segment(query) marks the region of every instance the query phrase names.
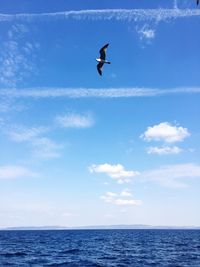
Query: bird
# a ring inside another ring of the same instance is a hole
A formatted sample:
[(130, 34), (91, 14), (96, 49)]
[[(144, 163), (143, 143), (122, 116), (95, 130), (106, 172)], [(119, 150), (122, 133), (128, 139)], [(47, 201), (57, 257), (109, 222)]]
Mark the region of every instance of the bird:
[(104, 64), (104, 63), (109, 64), (111, 64), (111, 62), (106, 60), (106, 50), (109, 45), (109, 43), (108, 43), (102, 47), (99, 51), (100, 55), (100, 58), (97, 58), (96, 61), (98, 62), (97, 66), (97, 70), (100, 75), (102, 76), (102, 68)]
[(197, 6), (199, 4), (199, 0), (197, 0)]

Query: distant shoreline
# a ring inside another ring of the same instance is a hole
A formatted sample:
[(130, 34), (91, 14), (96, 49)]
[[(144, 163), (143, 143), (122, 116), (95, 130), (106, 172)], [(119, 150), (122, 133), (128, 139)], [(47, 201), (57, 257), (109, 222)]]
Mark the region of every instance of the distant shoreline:
[(74, 227), (54, 226), (36, 226), (14, 227), (10, 227), (0, 228), (0, 231), (4, 231), (29, 230), (36, 230), (34, 231), (41, 230), (200, 230), (200, 226), (159, 226), (139, 225), (110, 225), (106, 226), (102, 225), (104, 226), (82, 226)]

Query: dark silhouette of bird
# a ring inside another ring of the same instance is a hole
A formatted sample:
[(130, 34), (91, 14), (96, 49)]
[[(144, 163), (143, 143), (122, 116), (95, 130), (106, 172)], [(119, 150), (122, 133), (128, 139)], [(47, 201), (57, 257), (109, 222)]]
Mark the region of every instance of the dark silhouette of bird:
[(197, 0), (197, 6), (199, 4), (199, 0)]
[(111, 64), (111, 62), (107, 61), (106, 58), (106, 50), (109, 45), (110, 44), (107, 44), (105, 45), (101, 48), (99, 52), (100, 54), (100, 58), (97, 58), (96, 61), (100, 63), (97, 64), (97, 69), (98, 73), (102, 76), (102, 68), (104, 64), (104, 63), (109, 64)]

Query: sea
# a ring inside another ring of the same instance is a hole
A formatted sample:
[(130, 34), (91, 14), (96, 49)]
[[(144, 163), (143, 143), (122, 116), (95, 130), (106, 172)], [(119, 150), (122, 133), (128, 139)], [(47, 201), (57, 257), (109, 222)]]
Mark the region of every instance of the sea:
[(185, 266), (200, 267), (200, 230), (151, 230), (146, 230), (34, 230), (0, 231), (0, 266), (32, 266), (36, 267), (43, 266), (96, 267), (127, 267), (132, 266), (136, 267), (151, 266), (183, 267)]

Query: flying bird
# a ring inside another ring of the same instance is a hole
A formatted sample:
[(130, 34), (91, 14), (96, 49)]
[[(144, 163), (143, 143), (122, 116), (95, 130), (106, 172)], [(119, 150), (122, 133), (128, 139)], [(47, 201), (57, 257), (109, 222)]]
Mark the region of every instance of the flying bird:
[(97, 69), (98, 73), (102, 76), (102, 68), (104, 64), (104, 63), (109, 64), (111, 64), (111, 62), (107, 61), (106, 58), (106, 50), (109, 45), (110, 44), (107, 44), (105, 45), (101, 48), (99, 52), (100, 54), (100, 58), (97, 58), (96, 61), (100, 63), (97, 64)]

